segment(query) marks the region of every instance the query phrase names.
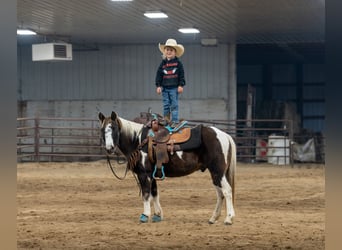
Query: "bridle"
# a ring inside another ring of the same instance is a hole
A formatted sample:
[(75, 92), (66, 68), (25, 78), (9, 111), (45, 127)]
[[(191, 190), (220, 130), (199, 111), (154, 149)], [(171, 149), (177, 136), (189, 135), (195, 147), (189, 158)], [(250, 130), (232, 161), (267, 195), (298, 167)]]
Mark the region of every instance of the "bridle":
[[(117, 144), (119, 140), (120, 133), (117, 128), (113, 129), (112, 127), (111, 135), (112, 133), (112, 138), (114, 142), (114, 146), (113, 153), (114, 155), (115, 153), (116, 157), (117, 164), (121, 165), (125, 163), (127, 162), (125, 160), (120, 162), (119, 157), (120, 159), (120, 156), (118, 152), (117, 154), (116, 147), (117, 149)], [(107, 163), (111, 171), (116, 178), (120, 180), (124, 180), (127, 174), (128, 170), (127, 164), (126, 167), (125, 172), (123, 177), (120, 177), (116, 172), (112, 164), (111, 163), (110, 155), (106, 149)], [(113, 134), (115, 131), (116, 133), (116, 141), (114, 141)], [(103, 139), (105, 142), (105, 137), (103, 134)], [(112, 121), (112, 125), (114, 122), (115, 121)], [(102, 133), (105, 133), (103, 130)]]

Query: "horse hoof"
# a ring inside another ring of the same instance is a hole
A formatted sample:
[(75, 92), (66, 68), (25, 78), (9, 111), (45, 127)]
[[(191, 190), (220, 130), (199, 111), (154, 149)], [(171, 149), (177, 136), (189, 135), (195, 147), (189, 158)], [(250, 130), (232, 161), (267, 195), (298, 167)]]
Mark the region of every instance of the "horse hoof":
[(152, 218), (152, 222), (161, 222), (162, 218), (161, 220), (161, 216), (154, 214)]
[(224, 223), (224, 225), (232, 225), (233, 223), (233, 221), (231, 220), (225, 220)]
[(216, 221), (209, 220), (208, 223), (210, 224), (214, 224), (215, 222)]
[(140, 222), (143, 223), (147, 223), (148, 221), (148, 216), (144, 215), (146, 214), (141, 214), (140, 218)]

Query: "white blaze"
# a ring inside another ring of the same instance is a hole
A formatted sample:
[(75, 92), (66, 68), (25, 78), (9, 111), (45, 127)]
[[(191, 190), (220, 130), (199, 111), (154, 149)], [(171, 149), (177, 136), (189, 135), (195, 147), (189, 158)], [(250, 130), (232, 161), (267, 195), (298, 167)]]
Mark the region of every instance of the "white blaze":
[(113, 148), (114, 147), (114, 143), (112, 137), (112, 131), (111, 124), (108, 124), (105, 128), (105, 146), (107, 150), (109, 150)]

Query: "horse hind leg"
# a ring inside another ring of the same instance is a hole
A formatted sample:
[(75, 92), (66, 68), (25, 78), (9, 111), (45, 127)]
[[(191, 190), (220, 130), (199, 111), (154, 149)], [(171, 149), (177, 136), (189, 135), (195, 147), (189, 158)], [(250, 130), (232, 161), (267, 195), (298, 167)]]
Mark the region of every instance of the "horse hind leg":
[(233, 219), (235, 216), (235, 212), (233, 204), (233, 196), (232, 189), (225, 176), (224, 175), (221, 181), (222, 191), (224, 197), (226, 201), (226, 217), (224, 221), (224, 224), (229, 225), (233, 224)]
[(209, 224), (214, 224), (220, 216), (221, 214), (222, 207), (224, 196), (222, 191), (220, 187), (216, 186), (215, 185), (217, 197), (217, 201), (215, 209), (214, 209), (212, 217), (209, 220)]
[(235, 216), (234, 204), (235, 182), (236, 159), (236, 146), (233, 140), (230, 136), (228, 136), (229, 144), (230, 145), (228, 157), (229, 164), (227, 169), (225, 173), (220, 182), (222, 190), (223, 195), (226, 201), (226, 217), (224, 221), (224, 224), (229, 225), (233, 224), (233, 219)]

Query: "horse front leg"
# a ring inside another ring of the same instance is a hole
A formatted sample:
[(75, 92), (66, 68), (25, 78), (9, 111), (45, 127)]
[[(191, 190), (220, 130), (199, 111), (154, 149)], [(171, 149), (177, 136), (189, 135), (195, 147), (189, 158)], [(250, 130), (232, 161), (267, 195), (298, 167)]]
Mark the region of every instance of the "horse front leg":
[(143, 212), (140, 216), (140, 222), (145, 223), (149, 221), (149, 218), (151, 214), (151, 208), (150, 203), (151, 197), (149, 193), (148, 194), (144, 194), (143, 197)]
[(152, 199), (151, 190), (151, 182), (149, 177), (146, 176), (148, 175), (138, 175), (138, 179), (141, 187), (143, 203), (143, 212), (140, 216), (140, 222), (144, 223), (148, 222), (151, 215), (151, 207), (150, 203)]
[(151, 216), (151, 200), (153, 201), (154, 209), (154, 214), (152, 218), (152, 222), (160, 222), (163, 218), (163, 212), (159, 201), (159, 197), (156, 180), (153, 178), (151, 172), (145, 170), (148, 169), (152, 169), (151, 163), (150, 166), (147, 158), (147, 154), (143, 152), (141, 153), (142, 157), (141, 162), (142, 162), (140, 170), (140, 174), (138, 174), (138, 179), (141, 187), (143, 199), (144, 212), (140, 217), (140, 222), (144, 223), (149, 221), (149, 217)]
[(163, 218), (163, 212), (159, 201), (159, 197), (157, 187), (156, 180), (154, 179), (151, 180), (148, 176), (141, 184), (143, 196), (143, 206), (144, 210), (140, 217), (140, 222), (144, 223), (148, 222), (151, 215), (151, 200), (153, 201), (154, 209), (154, 214), (152, 218), (152, 222), (160, 222)]
[(163, 212), (160, 203), (159, 199), (159, 195), (157, 187), (157, 183), (155, 179), (152, 180), (151, 192), (153, 199), (154, 210), (154, 214), (152, 218), (152, 222), (160, 222), (163, 218)]

